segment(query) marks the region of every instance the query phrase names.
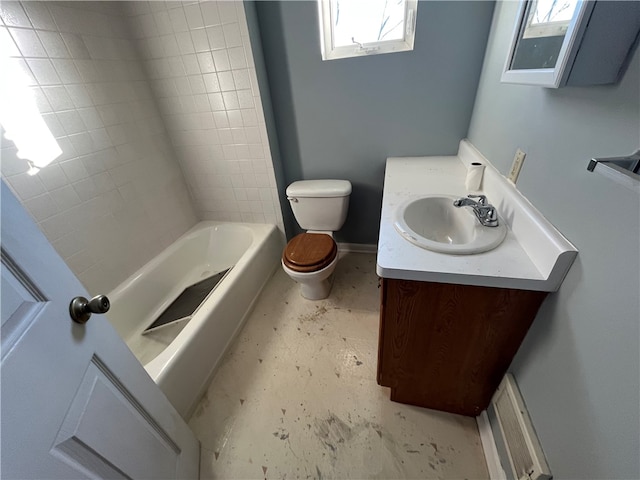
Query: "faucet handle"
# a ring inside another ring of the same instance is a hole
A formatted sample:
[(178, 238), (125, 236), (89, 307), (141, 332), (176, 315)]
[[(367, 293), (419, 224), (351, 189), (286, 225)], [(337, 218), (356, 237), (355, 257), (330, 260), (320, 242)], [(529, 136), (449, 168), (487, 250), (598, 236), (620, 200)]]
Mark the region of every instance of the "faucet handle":
[(488, 204), (475, 208), (474, 211), (478, 219), (482, 225), (490, 227), (494, 227), (498, 226), (498, 217), (496, 209), (492, 205)]
[(482, 206), (488, 205), (487, 204), (487, 198), (486, 196), (481, 194), (477, 195), (469, 194), (468, 197), (473, 199), (476, 198), (478, 199), (477, 203)]

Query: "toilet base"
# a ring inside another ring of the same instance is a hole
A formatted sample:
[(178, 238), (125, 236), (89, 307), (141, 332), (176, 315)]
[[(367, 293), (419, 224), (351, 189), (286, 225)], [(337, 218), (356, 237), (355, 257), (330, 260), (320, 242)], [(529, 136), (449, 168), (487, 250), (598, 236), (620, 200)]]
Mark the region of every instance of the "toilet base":
[(334, 273), (338, 260), (338, 254), (327, 267), (319, 271), (306, 273), (297, 272), (290, 269), (281, 261), (282, 266), (287, 275), (300, 284), (300, 292), (303, 298), (310, 300), (322, 300), (329, 296), (332, 286), (334, 278)]
[(332, 274), (327, 278), (319, 282), (304, 283), (300, 283), (300, 292), (303, 297), (309, 300), (321, 300), (327, 298), (329, 295), (332, 287), (334, 275)]

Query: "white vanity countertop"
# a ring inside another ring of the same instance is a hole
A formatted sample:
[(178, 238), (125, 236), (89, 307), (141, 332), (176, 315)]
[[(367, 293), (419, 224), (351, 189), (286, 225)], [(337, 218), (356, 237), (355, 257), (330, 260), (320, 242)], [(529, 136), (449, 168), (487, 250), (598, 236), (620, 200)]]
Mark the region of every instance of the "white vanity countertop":
[[(544, 291), (555, 291), (560, 285), (578, 251), (522, 197), (511, 202), (513, 195), (521, 196), (514, 187), (495, 170), (484, 157), (470, 158), (468, 154), (480, 154), (467, 142), (463, 140), (459, 156), (388, 158), (386, 166), (377, 260), (377, 272), (379, 276), (389, 278)], [(421, 248), (404, 239), (394, 228), (395, 214), (397, 207), (410, 198), (436, 194), (442, 194), (463, 197), (469, 193), (464, 185), (468, 162), (480, 159), (486, 166), (483, 183), (489, 202), (496, 206), (501, 219), (507, 218), (508, 231), (503, 243), (493, 250), (484, 253), (467, 255), (455, 255), (439, 253)], [(532, 235), (527, 235), (533, 228), (543, 230)], [(523, 235), (535, 237), (521, 242)], [(510, 207), (504, 207), (506, 201)]]

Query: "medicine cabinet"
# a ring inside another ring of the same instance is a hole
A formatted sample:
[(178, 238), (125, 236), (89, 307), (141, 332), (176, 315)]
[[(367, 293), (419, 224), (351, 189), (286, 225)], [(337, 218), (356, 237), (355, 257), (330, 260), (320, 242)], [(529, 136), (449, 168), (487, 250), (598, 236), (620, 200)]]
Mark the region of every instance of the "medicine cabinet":
[(501, 81), (507, 83), (534, 85), (553, 88), (565, 86), (583, 86), (616, 83), (622, 76), (632, 53), (637, 44), (640, 31), (640, 1), (598, 0), (594, 1), (578, 0), (521, 0), (510, 47)]

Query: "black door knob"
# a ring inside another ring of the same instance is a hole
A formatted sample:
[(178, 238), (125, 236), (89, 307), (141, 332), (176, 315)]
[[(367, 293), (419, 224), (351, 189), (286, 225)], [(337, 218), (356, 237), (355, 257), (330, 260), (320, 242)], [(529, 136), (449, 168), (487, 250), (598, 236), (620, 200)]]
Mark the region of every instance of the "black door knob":
[(110, 306), (109, 299), (104, 295), (98, 295), (89, 300), (81, 296), (76, 297), (70, 302), (69, 309), (70, 315), (73, 321), (80, 324), (86, 323), (90, 318), (92, 313), (96, 313), (100, 314), (105, 313), (109, 310)]

